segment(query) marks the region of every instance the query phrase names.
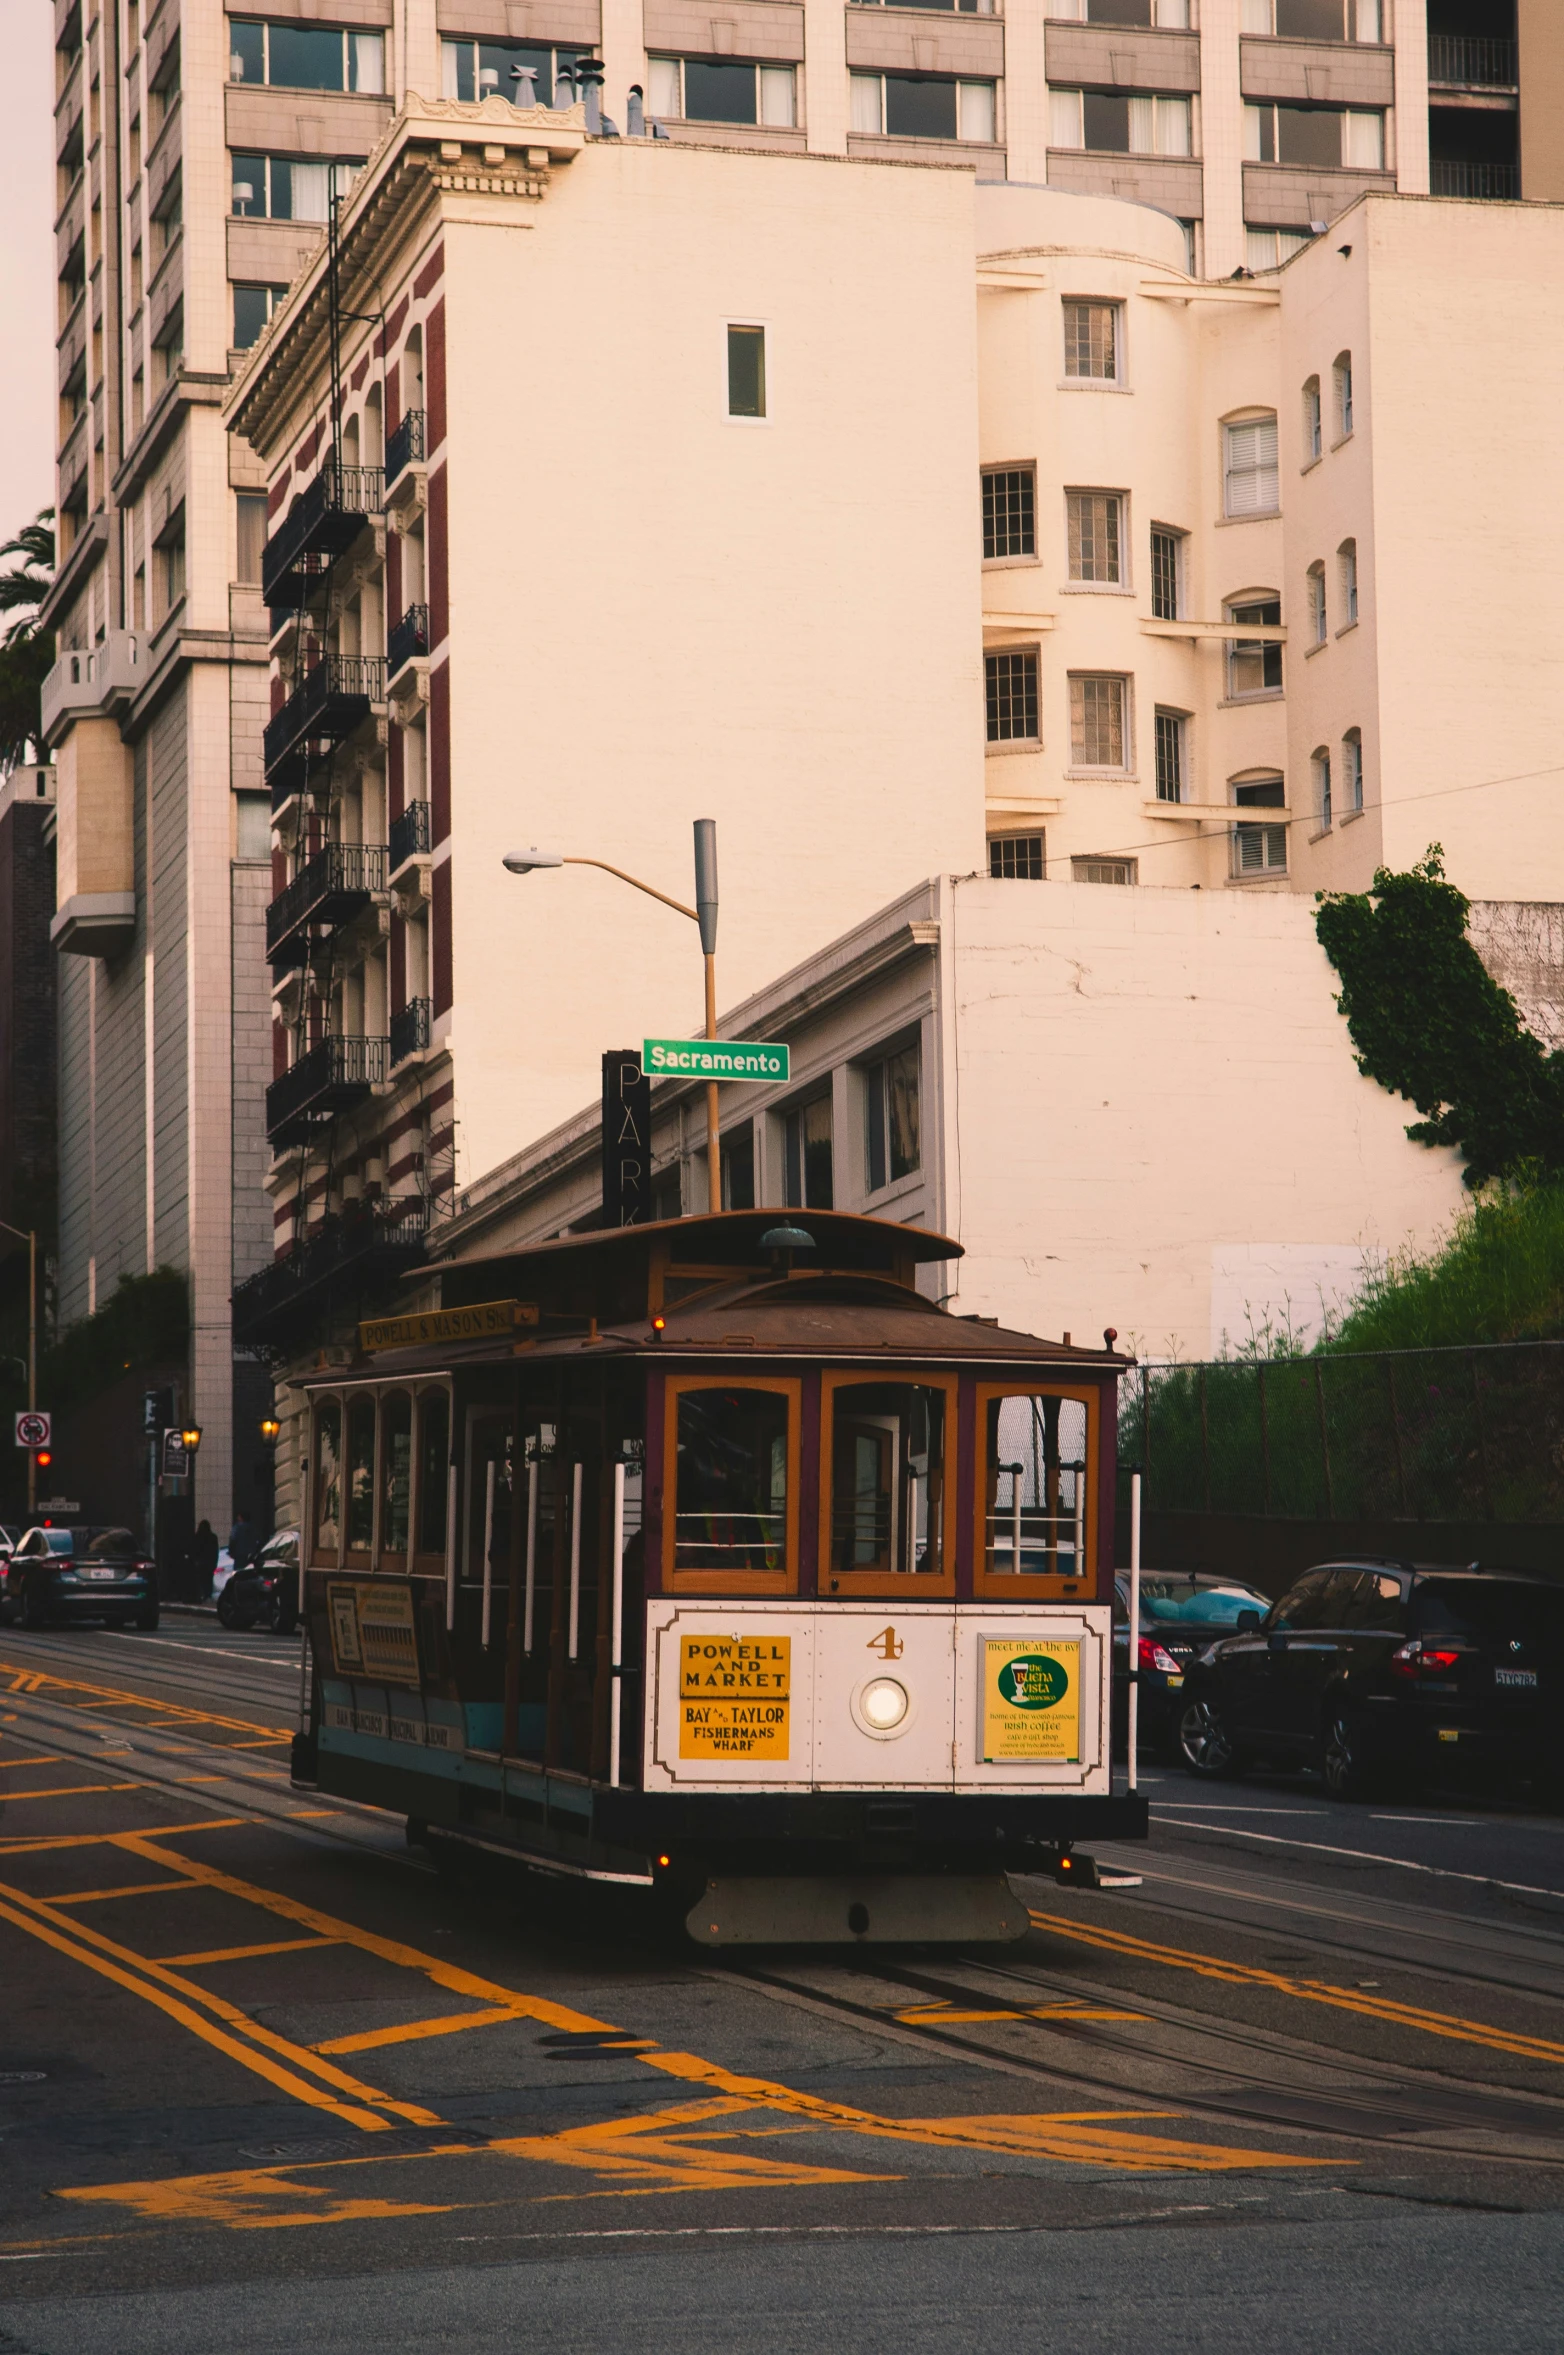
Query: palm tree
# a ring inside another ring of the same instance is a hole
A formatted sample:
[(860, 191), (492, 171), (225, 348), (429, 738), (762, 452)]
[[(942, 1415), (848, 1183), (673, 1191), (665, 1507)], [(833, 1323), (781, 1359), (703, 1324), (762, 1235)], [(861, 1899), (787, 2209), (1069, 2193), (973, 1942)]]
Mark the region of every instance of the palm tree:
[(0, 573), (0, 613), (14, 616), (0, 645), (0, 768), (8, 768), (25, 759), (41, 737), (40, 691), (54, 658), (51, 635), (38, 627), (37, 612), (51, 584), (55, 561), (53, 510), (44, 510), (12, 539), (0, 546), (0, 558), (21, 557), (22, 563)]

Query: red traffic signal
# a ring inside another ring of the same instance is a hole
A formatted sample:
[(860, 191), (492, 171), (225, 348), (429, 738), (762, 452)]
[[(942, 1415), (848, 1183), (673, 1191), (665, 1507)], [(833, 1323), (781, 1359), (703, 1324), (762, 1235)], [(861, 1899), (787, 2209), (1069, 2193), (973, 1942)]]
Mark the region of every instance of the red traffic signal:
[(34, 1451), (34, 1463), (40, 1469), (47, 1469), (52, 1463), (52, 1453), (50, 1449), (45, 1448)]

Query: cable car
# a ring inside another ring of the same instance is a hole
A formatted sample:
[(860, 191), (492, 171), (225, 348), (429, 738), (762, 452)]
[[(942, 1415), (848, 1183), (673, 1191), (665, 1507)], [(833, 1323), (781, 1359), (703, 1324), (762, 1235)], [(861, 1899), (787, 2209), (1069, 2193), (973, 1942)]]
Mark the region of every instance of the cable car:
[(919, 1271), (960, 1256), (948, 1237), (872, 1219), (812, 1210), (731, 1212), (580, 1235), (439, 1268), (440, 1308), (362, 1325), (357, 1363), (311, 1376), (301, 1599), (310, 1662), (295, 1782), (407, 1815), (410, 1839), (673, 1894), (700, 1942), (1013, 1939), (1028, 1928), (1006, 1868), (1091, 1878), (1085, 1839), (1145, 1836), (1145, 1798), (1113, 1784), (1110, 1706), (1117, 1353), (1058, 1344), (948, 1312), (918, 1288)]

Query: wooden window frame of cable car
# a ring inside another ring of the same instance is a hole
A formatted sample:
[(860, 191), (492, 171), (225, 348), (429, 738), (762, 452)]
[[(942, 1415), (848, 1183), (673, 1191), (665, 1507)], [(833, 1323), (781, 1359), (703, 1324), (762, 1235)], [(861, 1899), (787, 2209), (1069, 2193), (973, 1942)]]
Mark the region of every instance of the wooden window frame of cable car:
[[(413, 1498), (412, 1455), (416, 1444), (418, 1392), (410, 1381), (393, 1381), (377, 1391), (375, 1542), (372, 1563), (377, 1574), (410, 1575), (413, 1529), (410, 1512)], [(388, 1438), (386, 1408), (396, 1398), (405, 1398), (408, 1405), (409, 1468), (407, 1546), (401, 1549), (388, 1548), (385, 1542), (387, 1449)]]
[[(1099, 1582), (1096, 1559), (1100, 1525), (1098, 1488), (1101, 1459), (1101, 1392), (1095, 1385), (1018, 1378), (976, 1384), (973, 1444), (973, 1594), (985, 1600), (1092, 1602)], [(1055, 1398), (1084, 1405), (1086, 1413), (1086, 1483), (1082, 1546), (1088, 1566), (1084, 1574), (1071, 1579), (1058, 1574), (991, 1571), (987, 1565), (987, 1505), (986, 1424), (988, 1404), (1007, 1397)]]
[[(674, 1375), (666, 1379), (664, 1408), (661, 1569), (664, 1593), (716, 1595), (796, 1595), (799, 1589), (802, 1380), (791, 1376), (738, 1376), (726, 1371), (720, 1374)], [(677, 1461), (678, 1401), (682, 1395), (699, 1391), (736, 1389), (782, 1394), (788, 1406), (787, 1483), (784, 1568), (777, 1570), (675, 1569), (677, 1537)]]
[[(821, 1598), (869, 1596), (912, 1602), (953, 1597), (956, 1591), (955, 1560), (958, 1526), (959, 1378), (955, 1373), (901, 1367), (826, 1370), (822, 1376), (820, 1399), (818, 1589)], [(898, 1572), (875, 1569), (836, 1573), (831, 1569), (831, 1526), (834, 1471), (834, 1398), (839, 1389), (898, 1386), (938, 1389), (946, 1398), (944, 1493), (942, 1503), (941, 1570), (937, 1573)]]

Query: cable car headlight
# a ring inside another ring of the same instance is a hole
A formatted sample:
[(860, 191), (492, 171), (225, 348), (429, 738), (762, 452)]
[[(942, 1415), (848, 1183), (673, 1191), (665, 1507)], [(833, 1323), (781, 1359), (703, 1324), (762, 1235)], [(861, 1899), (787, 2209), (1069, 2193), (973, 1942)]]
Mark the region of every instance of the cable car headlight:
[(859, 1710), (867, 1727), (877, 1733), (889, 1733), (901, 1724), (907, 1715), (910, 1704), (907, 1690), (898, 1680), (888, 1677), (878, 1677), (867, 1683), (859, 1696)]

